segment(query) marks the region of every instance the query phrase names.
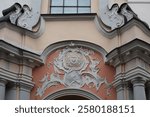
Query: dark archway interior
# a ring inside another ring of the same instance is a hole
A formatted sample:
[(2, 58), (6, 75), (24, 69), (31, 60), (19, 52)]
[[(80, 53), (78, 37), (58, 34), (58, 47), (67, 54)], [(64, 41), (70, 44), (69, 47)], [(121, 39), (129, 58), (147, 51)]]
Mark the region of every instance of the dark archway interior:
[(86, 98), (81, 96), (73, 95), (66, 95), (68, 96), (64, 96), (54, 99), (57, 100), (90, 100)]

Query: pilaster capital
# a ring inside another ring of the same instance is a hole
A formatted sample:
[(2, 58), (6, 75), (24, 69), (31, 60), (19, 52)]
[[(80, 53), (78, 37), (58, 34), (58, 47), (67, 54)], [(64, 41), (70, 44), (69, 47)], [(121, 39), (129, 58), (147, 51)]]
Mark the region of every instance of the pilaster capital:
[(30, 81), (27, 81), (21, 80), (17, 82), (16, 81), (16, 86), (18, 86), (21, 90), (25, 90), (30, 92), (33, 87), (34, 87), (34, 83)]
[(0, 85), (3, 85), (1, 84), (6, 85), (8, 81), (4, 79), (0, 79)]
[(116, 89), (117, 91), (122, 90), (123, 90), (124, 86), (125, 86), (126, 82), (120, 79), (116, 79), (113, 84), (113, 85)]
[(146, 79), (142, 78), (135, 78), (131, 80), (131, 82), (133, 85), (137, 85), (142, 84), (140, 85), (144, 84), (143, 85), (146, 83)]

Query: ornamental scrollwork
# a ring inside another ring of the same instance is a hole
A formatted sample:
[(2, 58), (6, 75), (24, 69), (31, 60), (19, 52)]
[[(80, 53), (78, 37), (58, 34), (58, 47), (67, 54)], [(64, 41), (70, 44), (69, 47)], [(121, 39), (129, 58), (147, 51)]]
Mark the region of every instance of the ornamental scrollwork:
[(99, 0), (100, 2), (99, 8), (100, 6), (99, 12), (99, 16), (103, 24), (107, 27), (109, 27), (108, 29), (104, 28), (108, 31), (111, 31), (117, 28), (120, 28), (121, 27), (133, 18), (138, 16), (132, 11), (132, 10), (127, 3), (127, 0)]
[(43, 85), (40, 87), (38, 87), (37, 91), (37, 95), (41, 96), (44, 94), (45, 90), (53, 86), (62, 85), (63, 85), (67, 88), (81, 88), (85, 86), (86, 85), (90, 87), (95, 87), (97, 91), (103, 83), (107, 83), (106, 79), (99, 76), (99, 71), (101, 70), (97, 67), (100, 63), (101, 62), (97, 59), (93, 59), (92, 56), (95, 54), (94, 51), (89, 50), (81, 48), (76, 47), (74, 48), (69, 47), (67, 48), (66, 48), (61, 51), (60, 52), (57, 58), (55, 58), (53, 62), (50, 62), (54, 69), (53, 73), (50, 74), (48, 73), (45, 74), (40, 82)]
[(31, 5), (25, 4), (22, 5), (21, 3), (15, 3), (11, 6), (2, 11), (3, 17), (0, 17), (0, 22), (7, 21), (13, 24), (26, 29), (31, 31), (33, 30), (33, 26), (34, 28), (38, 23), (40, 19), (40, 12), (41, 0), (32, 0)]

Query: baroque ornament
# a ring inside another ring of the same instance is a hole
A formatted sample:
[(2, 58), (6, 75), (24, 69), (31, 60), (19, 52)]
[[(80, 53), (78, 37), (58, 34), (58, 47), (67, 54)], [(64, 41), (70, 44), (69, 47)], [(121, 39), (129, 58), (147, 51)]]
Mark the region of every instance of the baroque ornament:
[(63, 49), (59, 54), (57, 58), (55, 58), (53, 62), (49, 64), (53, 65), (54, 71), (53, 73), (49, 74), (48, 73), (44, 75), (44, 76), (40, 82), (42, 83), (42, 86), (37, 89), (37, 95), (42, 96), (47, 88), (51, 87), (52, 86), (56, 86), (61, 84), (68, 88), (81, 88), (86, 85), (90, 87), (95, 87), (97, 91), (103, 83), (107, 83), (106, 79), (102, 78), (98, 75), (98, 73), (100, 69), (97, 67), (100, 63), (100, 61), (95, 59), (93, 59), (91, 55), (94, 55), (94, 52), (86, 49), (75, 47), (70, 47)]
[(41, 0), (32, 0), (31, 5), (33, 7), (31, 7), (27, 4), (21, 5), (21, 3), (16, 3), (11, 6), (8, 8), (2, 11), (3, 17), (0, 18), (0, 22), (4, 21), (8, 21), (13, 24), (18, 26), (32, 31), (33, 27), (37, 25), (40, 19), (40, 12)]
[(99, 12), (100, 10), (99, 15), (101, 20), (105, 26), (111, 28), (106, 31), (111, 31), (117, 28), (119, 28), (132, 19), (133, 18), (138, 16), (131, 10), (132, 9), (128, 6), (127, 1), (128, 0), (98, 0), (100, 1), (99, 5), (100, 9)]

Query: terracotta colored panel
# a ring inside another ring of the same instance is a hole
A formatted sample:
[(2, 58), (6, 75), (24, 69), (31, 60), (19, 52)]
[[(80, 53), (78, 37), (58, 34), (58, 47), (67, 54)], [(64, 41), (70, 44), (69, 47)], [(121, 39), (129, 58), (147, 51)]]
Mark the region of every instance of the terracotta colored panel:
[[(62, 89), (69, 88), (81, 88), (81, 89), (89, 92), (97, 96), (101, 99), (116, 99), (116, 94), (115, 89), (111, 88), (112, 89), (108, 89), (108, 84), (104, 82), (98, 87), (97, 86), (95, 82), (96, 81), (94, 76), (95, 76), (99, 77), (102, 82), (105, 78), (108, 83), (110, 83), (114, 80), (114, 76), (115, 72), (114, 68), (109, 66), (105, 64), (104, 59), (103, 59), (101, 54), (92, 50), (90, 50), (86, 48), (70, 48), (70, 51), (67, 47), (66, 49), (61, 49), (54, 52), (48, 55), (45, 65), (39, 67), (34, 69), (33, 72), (33, 82), (35, 82), (35, 86), (32, 91), (31, 94), (31, 99), (42, 99), (49, 95)], [(37, 90), (38, 88), (43, 89), (41, 90), (45, 91), (40, 94), (36, 95), (37, 94)], [(82, 59), (87, 64), (86, 66), (82, 63)], [(89, 84), (86, 82), (89, 78), (91, 82)], [(46, 89), (42, 88), (43, 87), (45, 82), (45, 88)], [(80, 82), (76, 83), (77, 80), (81, 81)], [(85, 69), (79, 67), (82, 67), (85, 66)], [(57, 66), (56, 64), (62, 64)], [(69, 71), (68, 69), (72, 69), (72, 72), (71, 70)], [(68, 80), (67, 77), (71, 77)], [(49, 83), (50, 84), (46, 84), (48, 81)], [(54, 68), (54, 67), (58, 67), (59, 68)], [(44, 79), (44, 77), (46, 78), (48, 79)], [(43, 82), (39, 81), (43, 80)], [(58, 80), (55, 79), (59, 78), (58, 79)], [(90, 54), (87, 53), (89, 52)], [(77, 58), (75, 57), (78, 56)], [(71, 60), (71, 65), (70, 63)], [(96, 70), (99, 69), (98, 71)], [(58, 81), (57, 83), (55, 82)]]

